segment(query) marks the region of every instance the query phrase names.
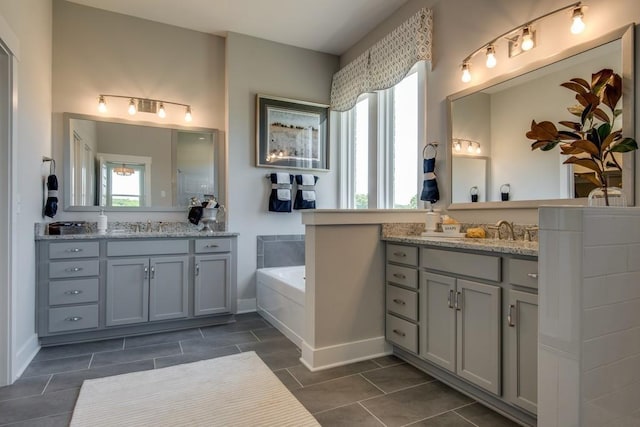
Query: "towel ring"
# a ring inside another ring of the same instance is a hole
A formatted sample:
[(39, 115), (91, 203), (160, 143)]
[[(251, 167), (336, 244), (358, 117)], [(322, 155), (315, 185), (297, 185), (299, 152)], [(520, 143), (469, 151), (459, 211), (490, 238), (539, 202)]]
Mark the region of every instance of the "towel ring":
[[(437, 147), (438, 143), (437, 142), (434, 142), (426, 144), (422, 152), (424, 160), (425, 159), (435, 158), (437, 154)], [(430, 147), (433, 151), (433, 155), (431, 155), (427, 156), (427, 151)]]

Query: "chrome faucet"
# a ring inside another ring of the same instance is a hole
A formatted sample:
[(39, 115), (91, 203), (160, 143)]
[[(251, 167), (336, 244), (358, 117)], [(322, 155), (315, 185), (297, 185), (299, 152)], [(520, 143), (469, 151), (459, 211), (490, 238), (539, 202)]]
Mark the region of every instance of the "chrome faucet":
[(537, 226), (534, 226), (530, 227), (525, 227), (524, 238), (525, 241), (533, 241), (531, 232), (532, 233), (534, 231), (539, 231), (539, 227)]
[(147, 221), (146, 232), (152, 232), (152, 225), (151, 220), (149, 220)]
[(501, 238), (500, 230), (503, 225), (506, 225), (508, 233), (507, 234), (507, 239), (510, 240), (514, 240), (514, 234), (513, 223), (511, 223), (505, 220), (501, 220), (496, 223), (497, 231), (497, 235), (498, 239), (502, 239)]

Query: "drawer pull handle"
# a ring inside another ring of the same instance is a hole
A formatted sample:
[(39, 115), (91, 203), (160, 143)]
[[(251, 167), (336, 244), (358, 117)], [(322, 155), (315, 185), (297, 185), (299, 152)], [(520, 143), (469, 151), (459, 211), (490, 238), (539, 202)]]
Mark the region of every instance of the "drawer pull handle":
[(150, 278), (153, 279), (155, 278), (155, 266), (152, 266), (151, 269), (151, 274)]
[(513, 305), (509, 305), (509, 308), (507, 316), (508, 327), (515, 327), (513, 311), (515, 308), (515, 306)]
[(407, 256), (406, 253), (402, 252), (394, 252), (393, 255), (399, 257), (405, 257)]
[(73, 317), (68, 317), (65, 319), (66, 321), (75, 322), (79, 321), (83, 319), (83, 317), (79, 316), (71, 316)]
[(145, 266), (144, 269), (144, 279), (148, 279), (148, 267)]
[(69, 290), (64, 292), (66, 293), (64, 294), (69, 295), (78, 295), (82, 293), (82, 290)]
[(67, 272), (78, 272), (83, 270), (83, 268), (81, 267), (71, 267), (64, 270)]
[(397, 304), (404, 305), (406, 305), (406, 302), (400, 299), (396, 299), (398, 298), (394, 299), (393, 298), (393, 302)]
[(196, 264), (195, 267), (195, 275), (198, 276), (199, 276), (200, 271), (200, 267), (199, 264)]
[(463, 310), (462, 309), (461, 298), (461, 292), (456, 292), (455, 295), (455, 299), (454, 308), (459, 311)]
[(84, 250), (81, 248), (69, 248), (71, 249), (67, 249), (66, 252), (73, 253), (83, 252), (82, 251)]
[(220, 246), (216, 244), (215, 244), (209, 244), (204, 247), (206, 248), (216, 248)]
[(406, 275), (399, 273), (395, 273), (394, 272), (393, 277), (400, 279), (404, 279), (402, 280), (406, 279)]
[(393, 333), (394, 333), (402, 337), (405, 337), (406, 335), (405, 333), (396, 329), (393, 329)]
[(531, 278), (536, 279), (538, 278), (538, 274), (536, 273), (527, 273), (527, 276)]
[(450, 289), (447, 300), (448, 306), (450, 309), (454, 309), (454, 295), (453, 297), (454, 291)]

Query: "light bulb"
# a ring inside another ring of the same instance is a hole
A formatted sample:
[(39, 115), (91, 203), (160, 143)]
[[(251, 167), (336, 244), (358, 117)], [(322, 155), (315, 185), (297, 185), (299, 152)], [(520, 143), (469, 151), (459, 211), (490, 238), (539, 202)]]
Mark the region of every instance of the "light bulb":
[(160, 118), (165, 118), (166, 116), (166, 112), (163, 103), (161, 102), (158, 109), (157, 114)]
[(522, 37), (521, 50), (526, 51), (530, 50), (534, 47), (534, 43), (531, 31), (529, 27), (525, 27), (523, 30)]
[(582, 7), (578, 7), (573, 10), (572, 19), (573, 22), (571, 26), (571, 34), (580, 34), (585, 28), (585, 24), (582, 19), (583, 17)]
[(476, 154), (481, 154), (481, 148), (479, 143), (476, 148)]
[(461, 143), (458, 141), (457, 140), (454, 144), (454, 148), (456, 152), (460, 152), (461, 150)]
[(497, 62), (495, 55), (495, 48), (492, 44), (487, 47), (486, 56), (486, 66), (489, 68), (493, 68), (496, 66)]
[(128, 109), (128, 113), (131, 115), (135, 115), (137, 111), (137, 110), (134, 99), (132, 98), (131, 97)]
[(469, 153), (473, 153), (474, 149), (473, 148), (473, 143), (469, 142), (467, 148), (467, 152)]
[(468, 62), (464, 62), (462, 66), (462, 76), (461, 78), (462, 82), (467, 83), (471, 81), (471, 77), (469, 64)]
[(190, 122), (192, 121), (192, 115), (190, 106), (187, 106), (186, 108), (185, 117), (185, 121)]
[(106, 112), (107, 110), (106, 102), (104, 98), (104, 96), (100, 95), (99, 100), (98, 111), (102, 113)]

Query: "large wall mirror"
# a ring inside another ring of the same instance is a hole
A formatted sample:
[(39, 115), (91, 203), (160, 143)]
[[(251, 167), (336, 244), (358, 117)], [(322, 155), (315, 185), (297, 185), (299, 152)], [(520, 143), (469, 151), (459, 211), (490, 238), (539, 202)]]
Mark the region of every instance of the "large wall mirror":
[(192, 196), (202, 199), (214, 196), (219, 199), (224, 188), (223, 150), (217, 131), (213, 129), (162, 126), (65, 113), (63, 117), (64, 123), (64, 155), (65, 177), (63, 185), (64, 191), (65, 210), (132, 210), (162, 211), (185, 210)]
[[(622, 115), (617, 119), (616, 128), (622, 125), (624, 136), (634, 136), (634, 79), (633, 26), (629, 26), (558, 55), (552, 59), (448, 97), (450, 154), (448, 158), (451, 187), (451, 209), (465, 209), (515, 207), (535, 207), (544, 203), (565, 202), (586, 197), (593, 186), (584, 177), (588, 170), (582, 170), (577, 166), (561, 164), (566, 159), (557, 148), (551, 151), (531, 150), (531, 141), (525, 136), (534, 118), (537, 122), (548, 120), (556, 123), (561, 120), (573, 121), (575, 117), (566, 108), (577, 103), (575, 93), (559, 85), (577, 76), (590, 81), (592, 74), (604, 68), (611, 68), (623, 77)], [(622, 173), (611, 171), (610, 183), (623, 187), (630, 206), (634, 201), (634, 152), (619, 156), (623, 167)], [(474, 192), (477, 196), (473, 202), (471, 197)]]

